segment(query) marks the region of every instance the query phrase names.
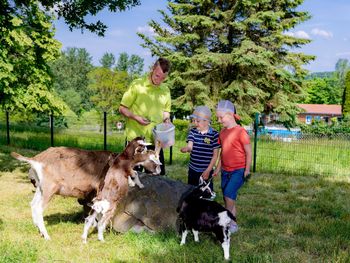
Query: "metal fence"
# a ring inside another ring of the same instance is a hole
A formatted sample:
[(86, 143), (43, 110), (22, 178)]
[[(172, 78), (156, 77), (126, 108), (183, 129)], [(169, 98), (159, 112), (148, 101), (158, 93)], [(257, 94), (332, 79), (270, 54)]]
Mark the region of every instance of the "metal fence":
[[(279, 173), (309, 175), (349, 175), (350, 167), (350, 134), (337, 134), (331, 137), (303, 133), (298, 129), (286, 129), (280, 126), (272, 126), (258, 127), (258, 117), (254, 125), (246, 127), (251, 137), (253, 152), (253, 159), (252, 170), (261, 173)], [(32, 122), (28, 120), (15, 118), (11, 122), (11, 114), (0, 113), (0, 144), (9, 144), (14, 147), (38, 150), (43, 150), (51, 146), (67, 146), (88, 149), (106, 149), (118, 152), (124, 148), (125, 140), (121, 123), (113, 114), (96, 114), (83, 120), (67, 117), (63, 118), (53, 118), (47, 115), (40, 118), (42, 122)], [(180, 148), (186, 145), (186, 133), (176, 132), (176, 144), (171, 148), (165, 150), (166, 161), (171, 164), (173, 162), (187, 165), (189, 156), (180, 152)]]

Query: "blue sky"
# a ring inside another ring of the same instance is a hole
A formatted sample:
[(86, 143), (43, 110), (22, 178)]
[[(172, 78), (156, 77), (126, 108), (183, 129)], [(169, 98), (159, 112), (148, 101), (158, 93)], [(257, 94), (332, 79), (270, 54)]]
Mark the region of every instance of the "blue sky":
[[(161, 22), (160, 15), (157, 11), (159, 9), (166, 9), (167, 0), (141, 0), (141, 5), (122, 13), (100, 12), (97, 17), (108, 26), (105, 37), (100, 37), (87, 31), (82, 34), (80, 30), (69, 31), (68, 26), (64, 22), (60, 20), (55, 23), (56, 29), (56, 37), (63, 45), (63, 49), (70, 47), (86, 48), (92, 57), (94, 65), (99, 65), (99, 60), (106, 51), (112, 53), (117, 57), (122, 52), (126, 52), (129, 54), (136, 54), (145, 59), (145, 70), (154, 60), (147, 49), (143, 49), (140, 45), (142, 42), (135, 32), (142, 32), (148, 34), (152, 34), (147, 24), (152, 19)], [(297, 26), (288, 33), (297, 36), (312, 39), (311, 43), (295, 51), (317, 56), (317, 59), (304, 67), (312, 72), (325, 71), (333, 71), (337, 60), (341, 58), (350, 59), (350, 0), (305, 0), (303, 4), (299, 8), (299, 10), (308, 11), (313, 18)]]

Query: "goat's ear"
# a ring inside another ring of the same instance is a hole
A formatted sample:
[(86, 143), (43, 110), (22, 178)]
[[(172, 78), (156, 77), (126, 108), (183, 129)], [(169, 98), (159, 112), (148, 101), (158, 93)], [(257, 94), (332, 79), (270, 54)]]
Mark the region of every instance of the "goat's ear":
[(136, 148), (134, 154), (135, 155), (139, 153), (144, 153), (148, 150), (147, 149), (145, 146), (141, 145), (137, 147)]
[(108, 162), (109, 166), (112, 166), (114, 162), (118, 155), (118, 154), (113, 153), (111, 154), (110, 154), (108, 158)]
[(162, 165), (163, 164), (159, 161), (159, 157), (153, 154), (150, 155), (150, 160), (154, 162), (154, 163), (158, 165)]

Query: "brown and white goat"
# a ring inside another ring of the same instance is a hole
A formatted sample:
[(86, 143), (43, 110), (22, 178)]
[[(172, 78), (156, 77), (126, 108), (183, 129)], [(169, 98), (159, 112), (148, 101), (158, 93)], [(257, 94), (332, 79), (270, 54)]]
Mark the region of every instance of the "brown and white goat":
[(148, 169), (155, 174), (159, 174), (160, 172), (159, 151), (148, 151), (135, 154), (132, 159), (128, 158), (123, 152), (115, 158), (106, 175), (103, 188), (97, 195), (93, 202), (91, 214), (86, 218), (82, 238), (84, 243), (86, 243), (89, 229), (97, 225), (98, 231), (98, 238), (100, 241), (104, 241), (103, 234), (107, 224), (114, 215), (118, 203), (127, 195), (128, 189), (128, 178), (138, 173), (133, 170), (136, 165), (141, 165), (145, 167), (147, 162), (152, 162), (156, 165), (152, 171), (148, 165)]
[[(25, 157), (12, 151), (11, 155), (17, 159), (28, 163), (32, 166), (29, 171), (29, 176), (36, 189), (35, 195), (31, 203), (32, 216), (34, 224), (38, 227), (40, 232), (46, 239), (50, 239), (44, 224), (43, 215), (44, 210), (51, 199), (55, 194), (83, 199), (87, 203), (93, 199), (98, 191), (103, 188), (104, 179), (110, 166), (110, 162), (116, 158), (117, 154), (107, 151), (91, 151), (73, 148), (63, 147), (51, 147), (31, 158)], [(130, 160), (135, 153), (144, 151), (145, 145), (143, 138), (137, 137), (129, 143), (127, 148), (124, 151)], [(152, 169), (154, 165), (153, 161), (145, 164), (151, 167), (146, 169)]]

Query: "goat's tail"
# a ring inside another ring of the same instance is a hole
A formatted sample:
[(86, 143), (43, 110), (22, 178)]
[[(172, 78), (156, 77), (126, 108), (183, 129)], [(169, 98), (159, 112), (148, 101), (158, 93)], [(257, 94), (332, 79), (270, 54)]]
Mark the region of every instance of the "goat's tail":
[(21, 161), (29, 162), (30, 160), (30, 158), (25, 157), (15, 152), (11, 152), (11, 156), (15, 158), (16, 159), (20, 160)]

